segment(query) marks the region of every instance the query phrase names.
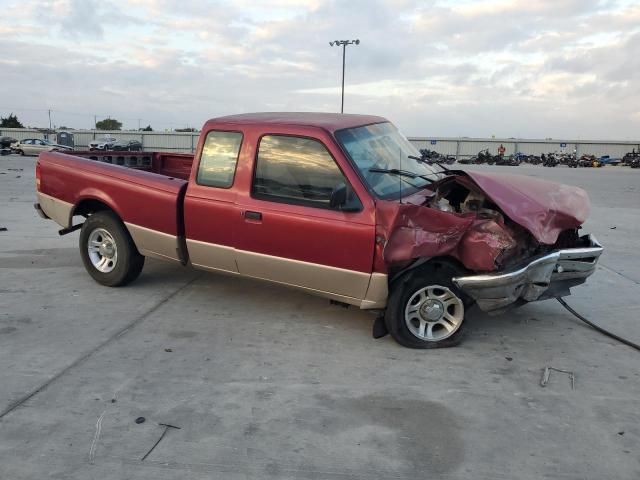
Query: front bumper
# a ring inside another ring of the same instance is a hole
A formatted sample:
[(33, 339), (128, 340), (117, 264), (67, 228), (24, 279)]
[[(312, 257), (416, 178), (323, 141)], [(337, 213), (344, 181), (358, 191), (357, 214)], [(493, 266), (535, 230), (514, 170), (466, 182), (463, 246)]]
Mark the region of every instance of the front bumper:
[(480, 309), (486, 312), (498, 312), (523, 303), (550, 298), (569, 295), (569, 288), (583, 283), (595, 270), (599, 256), (603, 253), (603, 248), (593, 236), (587, 235), (580, 239), (585, 246), (574, 248), (557, 250), (530, 260), (525, 264), (507, 272), (457, 277), (452, 280), (459, 288), (476, 301)]

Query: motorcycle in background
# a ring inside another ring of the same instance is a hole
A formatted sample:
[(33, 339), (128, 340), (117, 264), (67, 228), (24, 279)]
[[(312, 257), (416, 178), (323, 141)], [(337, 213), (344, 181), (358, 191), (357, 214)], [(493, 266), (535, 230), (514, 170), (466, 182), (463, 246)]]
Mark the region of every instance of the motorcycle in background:
[(629, 166), (632, 168), (640, 168), (640, 146), (637, 151), (635, 148), (632, 151), (625, 154), (622, 159), (622, 164)]
[(430, 164), (435, 163), (442, 163), (450, 165), (456, 162), (456, 157), (452, 155), (444, 155), (435, 151), (427, 149), (420, 149), (421, 158), (425, 161)]
[(546, 155), (544, 154), (543, 153), (541, 157), (543, 167), (556, 167), (559, 163), (558, 159), (555, 153), (550, 153)]

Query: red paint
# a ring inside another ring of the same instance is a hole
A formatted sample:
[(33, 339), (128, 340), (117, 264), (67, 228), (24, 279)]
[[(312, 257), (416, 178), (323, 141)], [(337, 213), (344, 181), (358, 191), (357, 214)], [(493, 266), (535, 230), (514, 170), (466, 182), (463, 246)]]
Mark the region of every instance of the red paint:
[(89, 199), (99, 200), (114, 210), (122, 220), (172, 235), (179, 235), (183, 230), (180, 214), (179, 193), (188, 183), (184, 180), (165, 176), (147, 171), (131, 169), (95, 161), (90, 161), (71, 155), (53, 152), (44, 152), (38, 159), (41, 171), (41, 192), (77, 206), (82, 200)]
[(375, 264), (379, 269), (382, 264), (388, 266), (397, 265), (401, 266), (415, 259), (449, 256), (459, 260), (466, 268), (476, 271), (490, 271), (496, 269), (496, 261), (500, 255), (514, 248), (516, 243), (510, 233), (502, 223), (485, 219), (478, 219), (472, 214), (453, 214), (422, 206), (396, 202), (378, 201), (377, 207), (378, 234), (387, 240), (384, 248), (377, 254), (383, 257)]
[(466, 173), (480, 189), (486, 193), (502, 210), (508, 217), (529, 231), (540, 243), (552, 245), (557, 241), (558, 236), (563, 230), (576, 228), (583, 224), (587, 217), (590, 209), (590, 203), (586, 192), (581, 188), (521, 175), (471, 171)]
[[(387, 121), (381, 117), (352, 115), (262, 113), (223, 117), (205, 122), (195, 155), (139, 152), (123, 152), (123, 156), (152, 156), (148, 166), (134, 169), (83, 159), (78, 156), (104, 156), (99, 152), (83, 152), (78, 154), (42, 153), (38, 161), (37, 174), (42, 192), (75, 205), (85, 199), (97, 199), (111, 207), (124, 221), (170, 234), (247, 251), (362, 272), (387, 272), (390, 267), (401, 267), (421, 257), (453, 256), (472, 271), (491, 271), (499, 267), (501, 261), (534, 239), (541, 244), (554, 244), (561, 230), (577, 228), (586, 218), (590, 204), (583, 190), (529, 177), (472, 172), (457, 172), (447, 179), (483, 193), (514, 223), (506, 223), (499, 215), (491, 219), (481, 218), (473, 212), (464, 214), (445, 212), (423, 205), (433, 191), (424, 190), (400, 202), (375, 199), (366, 188), (334, 139), (335, 130)], [(323, 143), (360, 199), (364, 209), (359, 212), (345, 212), (272, 202), (254, 198), (250, 195), (257, 145), (264, 134), (280, 134), (310, 137)], [(227, 189), (197, 185), (195, 179), (204, 139), (210, 130), (238, 131), (244, 134), (233, 185)], [(261, 212), (261, 220), (246, 219), (245, 211)]]

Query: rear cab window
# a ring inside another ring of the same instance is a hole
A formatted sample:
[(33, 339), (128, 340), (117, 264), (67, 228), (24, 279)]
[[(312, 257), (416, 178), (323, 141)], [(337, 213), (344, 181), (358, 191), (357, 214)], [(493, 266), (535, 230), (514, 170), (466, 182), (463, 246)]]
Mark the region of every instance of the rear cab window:
[(304, 137), (272, 134), (263, 136), (259, 143), (251, 195), (255, 198), (283, 203), (329, 209), (331, 196), (334, 189), (341, 184), (347, 184), (348, 182), (324, 144), (317, 140)]
[(200, 185), (221, 188), (230, 188), (233, 184), (239, 153), (243, 138), (242, 133), (231, 131), (209, 131), (206, 136), (198, 168), (196, 179), (196, 183)]

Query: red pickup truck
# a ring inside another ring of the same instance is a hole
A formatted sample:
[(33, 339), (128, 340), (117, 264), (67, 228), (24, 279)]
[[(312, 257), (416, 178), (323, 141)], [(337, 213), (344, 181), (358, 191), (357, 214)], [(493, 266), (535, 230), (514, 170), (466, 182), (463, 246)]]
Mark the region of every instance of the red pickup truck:
[[(195, 155), (136, 152), (41, 153), (36, 165), (38, 212), (62, 225), (61, 235), (80, 228), (80, 252), (87, 271), (97, 282), (109, 286), (122, 286), (138, 277), (147, 256), (213, 271), (256, 278), (287, 285), (365, 309), (385, 310), (383, 325), (404, 347), (427, 348), (456, 345), (463, 333), (465, 314), (473, 303), (486, 312), (497, 312), (532, 301), (567, 295), (593, 273), (602, 248), (592, 236), (577, 234), (589, 211), (589, 201), (583, 189), (516, 175), (452, 170), (429, 164), (387, 119), (374, 116), (312, 113), (254, 113), (216, 118), (205, 123)], [(75, 216), (85, 221), (74, 225)]]

